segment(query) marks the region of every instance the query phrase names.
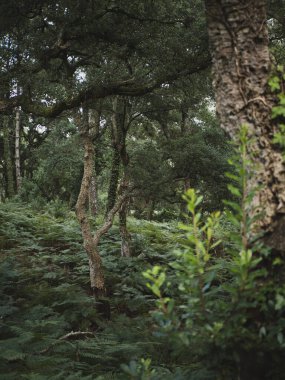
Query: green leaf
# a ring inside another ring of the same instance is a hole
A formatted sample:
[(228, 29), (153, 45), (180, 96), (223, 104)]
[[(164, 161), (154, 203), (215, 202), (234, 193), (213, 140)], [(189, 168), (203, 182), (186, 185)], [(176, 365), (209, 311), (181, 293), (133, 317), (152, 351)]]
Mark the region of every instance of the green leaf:
[(239, 189), (231, 184), (227, 184), (229, 185), (227, 186), (230, 192), (234, 195), (238, 197), (241, 197), (241, 194), (240, 189)]

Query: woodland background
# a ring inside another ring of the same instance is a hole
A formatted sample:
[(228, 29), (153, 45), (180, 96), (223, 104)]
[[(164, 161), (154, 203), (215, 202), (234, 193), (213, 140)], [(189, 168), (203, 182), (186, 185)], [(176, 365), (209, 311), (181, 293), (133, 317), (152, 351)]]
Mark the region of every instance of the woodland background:
[(285, 114), (284, 73), (285, 1), (185, 0), (138, 1), (102, 0), (18, 1), (0, 2), (0, 215), (0, 377), (6, 380), (19, 378), (32, 380), (57, 379), (137, 379), (242, 380), (285, 379), (284, 357), (285, 337), (284, 236), (285, 220), (284, 120)]

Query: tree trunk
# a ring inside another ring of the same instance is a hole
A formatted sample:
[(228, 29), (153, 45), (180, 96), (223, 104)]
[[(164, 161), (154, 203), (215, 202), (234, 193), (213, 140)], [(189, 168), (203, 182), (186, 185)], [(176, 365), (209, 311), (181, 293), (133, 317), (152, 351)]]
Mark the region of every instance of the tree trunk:
[(98, 206), (98, 194), (97, 185), (96, 170), (95, 166), (96, 162), (96, 158), (95, 144), (100, 135), (99, 133), (100, 119), (100, 112), (96, 109), (90, 109), (88, 113), (88, 119), (89, 133), (91, 138), (93, 142), (94, 150), (94, 154), (93, 173), (91, 179), (89, 193), (89, 209), (92, 215), (96, 217)]
[(16, 184), (17, 192), (19, 192), (21, 186), (22, 180), (21, 174), (20, 159), (20, 109), (18, 108), (16, 108), (15, 125), (15, 159), (16, 179)]
[(153, 220), (153, 216), (155, 208), (155, 201), (153, 199), (149, 199), (148, 204), (147, 213), (146, 217), (148, 221), (152, 221)]
[(14, 186), (13, 163), (12, 162), (10, 146), (9, 135), (9, 117), (7, 116), (3, 116), (3, 133), (4, 155), (4, 160), (6, 171), (6, 175), (7, 185), (6, 189), (8, 198), (10, 198), (14, 196), (15, 195)]
[[(119, 225), (121, 240), (121, 256), (124, 257), (131, 257), (131, 247), (130, 249), (131, 236), (127, 228), (127, 218), (129, 199), (126, 199), (126, 200), (122, 205), (119, 211)], [(126, 175), (125, 175), (122, 181), (121, 186), (121, 192), (122, 194), (128, 192), (129, 182)]]
[[(284, 236), (285, 226), (285, 169), (281, 153), (276, 145), (272, 144), (272, 140), (276, 127), (271, 119), (271, 111), (274, 100), (267, 85), (270, 73), (271, 65), (268, 43), (268, 34), (266, 22), (266, 0), (256, 0), (240, 1), (234, 0), (205, 0), (208, 23), (208, 29), (213, 61), (213, 83), (215, 91), (217, 112), (222, 126), (234, 140), (237, 136), (241, 125), (247, 125), (250, 137), (253, 137), (253, 144), (249, 144), (248, 150), (256, 165), (256, 170), (248, 186), (248, 190), (254, 190), (259, 185), (261, 186), (256, 191), (251, 207), (257, 213), (261, 212), (265, 215), (261, 220), (254, 224), (254, 232), (263, 232), (263, 240), (271, 249), (272, 253), (271, 257), (281, 256), (285, 257), (285, 240)], [(247, 350), (240, 355), (240, 375), (236, 377), (245, 380), (262, 380), (266, 378), (265, 363), (260, 363), (257, 352)], [(273, 273), (273, 267), (269, 264), (269, 270)]]
[(121, 207), (123, 203), (127, 201), (129, 194), (125, 192), (119, 186), (119, 194), (123, 194), (117, 199), (112, 209), (108, 213), (105, 218), (103, 225), (92, 235), (91, 226), (87, 213), (87, 209), (92, 178), (94, 171), (94, 148), (92, 131), (90, 129), (90, 124), (86, 117), (86, 110), (83, 113), (83, 120), (78, 120), (81, 124), (81, 135), (84, 147), (84, 169), (79, 196), (76, 205), (76, 213), (81, 229), (84, 247), (88, 255), (89, 261), (89, 267), (91, 288), (96, 298), (98, 298), (105, 295), (106, 291), (102, 261), (99, 252), (99, 243), (102, 236), (108, 232), (113, 223), (114, 217)]
[(121, 256), (124, 257), (131, 257), (131, 250), (130, 248), (131, 236), (127, 228), (127, 207), (128, 207), (127, 203), (123, 204), (121, 209), (119, 213), (120, 233), (121, 239)]
[[(122, 162), (123, 168), (123, 177), (120, 186), (120, 193), (127, 193), (129, 185), (128, 171), (129, 157), (126, 148), (126, 138), (129, 125), (129, 115), (127, 101), (126, 99), (116, 97), (113, 101), (112, 129), (113, 142), (114, 148), (118, 150), (120, 162)], [(129, 199), (127, 199), (122, 205), (119, 211), (119, 225), (121, 240), (121, 257), (131, 257), (131, 249), (130, 244), (131, 240), (131, 236), (127, 228), (127, 218)]]
[(118, 149), (115, 145), (113, 148), (113, 153), (111, 171), (109, 183), (108, 196), (107, 201), (106, 212), (106, 216), (114, 206), (114, 205), (116, 201), (118, 184), (119, 183), (120, 167), (120, 154)]
[(255, 141), (251, 149), (257, 165), (256, 174), (248, 186), (252, 188), (261, 185), (261, 190), (256, 191), (253, 203), (257, 213), (261, 211), (264, 215), (258, 226), (265, 234), (264, 241), (278, 254), (285, 256), (285, 241), (284, 237), (285, 225), (285, 170), (282, 155), (277, 146), (271, 143), (276, 127), (271, 119), (271, 110), (274, 100), (267, 86), (270, 73), (271, 65), (268, 43), (268, 34), (266, 20), (266, 0), (258, 0), (239, 1), (234, 0), (205, 0), (208, 23), (208, 30), (212, 53), (213, 63), (213, 81), (216, 97), (217, 111), (222, 126), (233, 138), (237, 136), (240, 126), (245, 123), (249, 129), (250, 136), (254, 137)]
[(95, 296), (100, 296), (105, 294), (105, 285), (104, 276), (101, 257), (100, 257), (98, 249), (98, 243), (94, 241), (91, 230), (90, 224), (86, 210), (89, 194), (91, 181), (94, 169), (94, 149), (91, 137), (86, 130), (82, 136), (84, 145), (84, 171), (80, 191), (76, 205), (76, 213), (79, 223), (80, 223), (84, 246), (89, 258), (89, 267), (91, 288), (93, 291)]
[(94, 216), (98, 215), (97, 214), (98, 207), (97, 196), (97, 189), (96, 176), (95, 169), (91, 178), (89, 193), (89, 207), (90, 213)]

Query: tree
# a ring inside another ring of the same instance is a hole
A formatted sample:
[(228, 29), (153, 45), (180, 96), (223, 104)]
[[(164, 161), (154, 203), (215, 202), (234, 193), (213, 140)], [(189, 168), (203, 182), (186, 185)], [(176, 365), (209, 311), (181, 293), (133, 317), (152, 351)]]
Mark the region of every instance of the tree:
[(252, 179), (251, 188), (261, 184), (261, 189), (256, 191), (254, 202), (257, 212), (262, 212), (263, 216), (259, 226), (265, 234), (264, 240), (275, 251), (284, 257), (285, 253), (284, 239), (285, 221), (285, 171), (282, 155), (278, 147), (272, 141), (273, 136), (277, 129), (276, 123), (271, 120), (271, 110), (274, 103), (274, 98), (269, 90), (268, 82), (272, 68), (269, 48), (266, 12), (266, 1), (255, 0), (245, 1), (206, 1), (209, 36), (213, 60), (213, 81), (216, 95), (217, 111), (222, 127), (235, 139), (241, 125), (245, 124), (249, 127), (250, 135), (256, 138), (256, 142), (252, 148), (257, 166), (256, 176)]
[[(266, 1), (261, 0), (238, 1), (234, 0), (205, 0), (208, 23), (208, 29), (213, 61), (213, 81), (216, 97), (217, 111), (222, 127), (236, 140), (241, 126), (246, 125), (254, 142), (247, 147), (248, 153), (253, 159), (256, 169), (255, 175), (251, 179), (248, 185), (248, 192), (255, 192), (250, 213), (263, 216), (252, 224), (252, 234), (262, 233), (262, 240), (271, 250), (271, 254), (262, 264), (266, 270), (264, 276), (267, 280), (271, 277), (273, 286), (279, 282), (280, 270), (276, 271), (273, 261), (277, 258), (283, 262), (285, 255), (285, 168), (282, 153), (278, 145), (273, 143), (273, 137), (278, 127), (271, 117), (272, 108), (275, 101), (274, 96), (270, 91), (268, 84), (272, 68), (272, 62), (270, 57), (266, 8)], [(241, 379), (261, 380), (265, 378), (264, 368), (258, 360), (258, 348), (246, 350), (241, 357)], [(260, 318), (266, 322), (269, 318), (259, 309), (259, 317), (255, 316), (248, 310), (251, 320)], [(284, 263), (281, 267), (281, 273), (284, 273)]]
[(5, 166), (6, 182), (6, 194), (8, 198), (12, 197), (15, 193), (14, 186), (14, 176), (12, 159), (10, 145), (9, 122), (10, 124), (9, 116), (6, 115), (2, 117), (3, 139), (3, 154)]
[(21, 173), (20, 156), (20, 110), (18, 107), (15, 111), (15, 159), (16, 178), (16, 182), (17, 192), (20, 190), (22, 181)]
[[(98, 2), (88, 1), (62, 0), (55, 7), (46, 2), (39, 4), (32, 2), (30, 6), (19, 6), (21, 35), (15, 36), (12, 18), (2, 32), (3, 37), (8, 35), (17, 40), (17, 45), (19, 60), (11, 65), (10, 71), (1, 73), (2, 82), (10, 77), (11, 72), (21, 78), (22, 94), (14, 99), (6, 99), (1, 96), (1, 110), (10, 109), (17, 104), (21, 104), (24, 111), (40, 114), (44, 116), (56, 116), (66, 109), (71, 109), (78, 106), (84, 101), (118, 94), (125, 95), (141, 95), (161, 86), (166, 81), (171, 81), (180, 76), (189, 73), (189, 57), (194, 64), (190, 70), (196, 71), (209, 66), (208, 50), (204, 48), (206, 42), (205, 33), (200, 35), (197, 42), (194, 38), (193, 49), (189, 49), (189, 38), (194, 35), (201, 22), (199, 15), (199, 5), (187, 11), (185, 16), (182, 3), (171, 7), (146, 1), (143, 5), (139, 0), (131, 3), (119, 2), (115, 6), (104, 0)], [(84, 84), (75, 92), (72, 84), (79, 71), (92, 71), (92, 81)], [(50, 99), (59, 96), (58, 102), (48, 107), (42, 105), (40, 100), (48, 94)], [(11, 14), (17, 11), (17, 5), (12, 3), (4, 7), (4, 12)], [(3, 43), (3, 55), (10, 56), (15, 53)], [(152, 39), (146, 40), (145, 36), (151, 34)], [(158, 60), (162, 60), (163, 64), (158, 65)], [(173, 58), (177, 64), (173, 66)], [(179, 40), (179, 49), (176, 48)]]

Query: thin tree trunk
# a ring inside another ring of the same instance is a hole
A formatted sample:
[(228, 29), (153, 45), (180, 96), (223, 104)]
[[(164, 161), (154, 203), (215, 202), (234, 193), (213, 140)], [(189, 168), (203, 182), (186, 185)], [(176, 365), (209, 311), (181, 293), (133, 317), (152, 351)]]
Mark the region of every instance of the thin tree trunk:
[[(129, 125), (129, 117), (127, 103), (126, 99), (116, 97), (113, 101), (113, 105), (112, 126), (114, 146), (118, 150), (120, 162), (122, 162), (123, 168), (123, 177), (120, 186), (120, 192), (123, 193), (128, 191), (129, 184), (128, 171), (129, 157), (127, 153), (126, 146), (126, 138)], [(127, 199), (122, 205), (119, 211), (119, 225), (121, 240), (121, 257), (131, 257), (131, 249), (130, 245), (131, 241), (131, 236), (127, 228), (127, 215), (128, 211), (129, 199)]]
[(181, 106), (181, 120), (180, 127), (181, 135), (184, 136), (185, 136), (186, 131), (186, 127), (187, 115), (188, 109), (183, 103)]
[(152, 221), (153, 217), (153, 215), (155, 207), (155, 201), (152, 199), (151, 198), (148, 202), (147, 216), (147, 220)]
[(116, 202), (118, 183), (119, 183), (120, 167), (120, 154), (118, 149), (117, 146), (113, 146), (113, 153), (111, 170), (109, 184), (107, 203), (106, 210), (106, 216), (114, 206), (115, 202)]
[[(119, 211), (119, 226), (121, 241), (121, 256), (124, 257), (131, 257), (131, 250), (130, 246), (131, 240), (131, 236), (127, 228), (127, 215), (128, 211), (129, 199), (127, 199), (123, 202), (121, 207)], [(129, 187), (129, 182), (127, 176), (125, 175), (122, 181), (120, 190), (122, 194), (127, 192)]]
[(131, 236), (127, 228), (127, 210), (128, 206), (127, 202), (124, 203), (119, 213), (120, 232), (121, 240), (121, 256), (124, 257), (131, 257), (131, 250), (130, 248)]
[(15, 159), (16, 179), (16, 183), (17, 193), (20, 190), (22, 181), (21, 173), (20, 160), (20, 109), (18, 108), (16, 108), (15, 123)]
[(99, 136), (100, 116), (100, 112), (96, 109), (90, 109), (88, 113), (88, 121), (90, 137), (91, 137), (94, 145), (94, 154), (93, 173), (91, 179), (89, 193), (89, 209), (92, 215), (96, 217), (98, 206), (98, 197), (97, 182), (95, 164), (96, 158), (95, 143)]
[(86, 113), (84, 112), (83, 118), (84, 118), (81, 129), (81, 135), (84, 147), (84, 171), (80, 191), (76, 205), (76, 212), (77, 218), (80, 224), (83, 240), (84, 247), (88, 255), (89, 261), (90, 283), (95, 297), (100, 297), (105, 295), (106, 291), (103, 267), (99, 251), (99, 243), (102, 236), (107, 233), (112, 226), (115, 214), (118, 212), (124, 202), (128, 199), (129, 193), (123, 192), (119, 187), (119, 191), (122, 195), (118, 198), (113, 207), (106, 216), (103, 225), (92, 235), (91, 225), (88, 217), (87, 208), (91, 183), (94, 170), (94, 147), (92, 133), (90, 133), (88, 120), (86, 120)]
[(100, 296), (105, 294), (105, 283), (102, 262), (98, 249), (98, 243), (94, 241), (92, 234), (91, 228), (86, 209), (89, 196), (90, 187), (94, 166), (94, 148), (91, 137), (89, 136), (88, 131), (85, 130), (83, 136), (82, 135), (84, 146), (84, 171), (80, 191), (76, 205), (76, 214), (80, 225), (83, 238), (84, 246), (89, 258), (90, 284), (95, 296)]
[(10, 146), (9, 135), (9, 117), (7, 116), (3, 116), (3, 132), (4, 154), (4, 159), (6, 171), (7, 187), (7, 194), (8, 198), (12, 197), (15, 195), (14, 186), (13, 163), (12, 162)]
[(285, 241), (284, 237), (285, 225), (285, 169), (282, 155), (277, 146), (272, 143), (272, 138), (277, 126), (271, 121), (271, 110), (273, 103), (273, 98), (268, 89), (268, 83), (271, 67), (271, 63), (268, 45), (268, 35), (266, 19), (266, 0), (258, 0), (238, 1), (234, 0), (205, 0), (208, 22), (208, 29), (213, 61), (213, 80), (216, 97), (217, 111), (222, 126), (233, 138), (237, 136), (240, 126), (245, 123), (256, 142), (250, 148), (257, 165), (256, 173), (248, 187), (253, 188), (261, 184), (261, 189), (256, 191), (252, 206), (256, 208), (256, 212), (262, 212), (264, 216), (257, 227), (265, 233), (264, 241), (278, 254), (285, 256)]

